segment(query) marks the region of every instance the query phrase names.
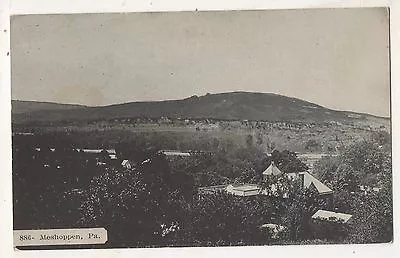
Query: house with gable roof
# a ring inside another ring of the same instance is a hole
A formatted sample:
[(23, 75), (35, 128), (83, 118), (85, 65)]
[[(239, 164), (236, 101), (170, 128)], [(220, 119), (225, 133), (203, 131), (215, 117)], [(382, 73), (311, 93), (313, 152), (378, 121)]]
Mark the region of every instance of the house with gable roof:
[(325, 208), (332, 208), (333, 206), (333, 190), (320, 181), (310, 173), (305, 171), (306, 172), (292, 173), (287, 173), (288, 178), (294, 179), (299, 178), (301, 181), (302, 186), (304, 189), (308, 189), (314, 192), (318, 195), (319, 199), (323, 200), (325, 204)]
[(269, 167), (262, 173), (264, 181), (267, 178), (265, 177), (272, 176), (278, 176), (283, 174), (283, 172), (275, 165), (274, 161), (271, 161), (271, 163)]
[[(324, 184), (311, 174), (308, 172), (286, 173), (282, 172), (275, 164), (273, 160), (271, 163), (262, 173), (264, 183), (269, 177), (273, 177), (278, 178), (281, 176), (287, 176), (290, 180), (300, 179), (302, 187), (305, 189), (308, 189), (315, 192), (318, 196), (323, 201), (325, 205), (320, 208), (331, 208), (333, 205), (333, 191), (329, 187)], [(206, 193), (210, 193), (224, 191), (231, 194), (238, 196), (249, 197), (259, 195), (274, 195), (274, 193), (278, 191), (279, 185), (278, 183), (273, 183), (270, 187), (272, 188), (268, 191), (262, 188), (261, 185), (255, 184), (233, 184), (217, 186), (203, 187), (199, 188), (199, 192)], [(284, 194), (284, 198), (288, 198), (290, 196)], [(218, 188), (218, 191), (214, 190)]]

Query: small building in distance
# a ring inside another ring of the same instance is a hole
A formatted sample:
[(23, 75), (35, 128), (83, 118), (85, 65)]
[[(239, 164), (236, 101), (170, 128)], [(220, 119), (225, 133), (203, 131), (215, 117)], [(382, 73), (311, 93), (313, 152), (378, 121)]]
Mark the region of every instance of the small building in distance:
[(131, 169), (133, 167), (130, 161), (126, 159), (122, 161), (121, 166), (127, 169)]
[(187, 157), (191, 156), (190, 152), (185, 152), (177, 150), (160, 150), (159, 153), (161, 153), (167, 156), (174, 156)]
[(103, 156), (103, 158), (109, 157), (108, 158), (111, 160), (115, 160), (119, 159), (117, 157), (116, 150), (114, 149), (81, 149), (77, 148), (76, 151), (88, 154), (91, 154), (99, 156)]
[(112, 160), (116, 160), (118, 159), (117, 157), (116, 150), (114, 149), (107, 149), (106, 152), (107, 152), (110, 159)]

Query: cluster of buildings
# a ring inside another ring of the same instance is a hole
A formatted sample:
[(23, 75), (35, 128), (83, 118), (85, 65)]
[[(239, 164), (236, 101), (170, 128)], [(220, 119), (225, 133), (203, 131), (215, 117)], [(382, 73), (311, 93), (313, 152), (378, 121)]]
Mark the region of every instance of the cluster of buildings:
[[(312, 219), (335, 220), (347, 223), (351, 219), (352, 215), (330, 211), (333, 207), (333, 190), (319, 180), (308, 171), (285, 173), (278, 168), (272, 160), (269, 167), (262, 172), (262, 181), (258, 184), (230, 184), (201, 187), (198, 189), (199, 193), (210, 194), (221, 192), (225, 192), (237, 196), (248, 198), (261, 195), (267, 197), (276, 196), (281, 193), (283, 198), (290, 198), (289, 193), (282, 190), (279, 179), (284, 177), (291, 182), (297, 181), (303, 189), (307, 189), (313, 191), (319, 199), (323, 201), (324, 205), (312, 217)], [(135, 167), (135, 163), (127, 159), (119, 160), (115, 149), (74, 149), (80, 153), (90, 154), (95, 157), (98, 165), (105, 165), (109, 162), (118, 163), (124, 168), (131, 169)], [(187, 151), (165, 150), (158, 151), (168, 157), (190, 157), (198, 152)], [(312, 164), (321, 156), (310, 156), (300, 158), (311, 160)], [(54, 152), (56, 148), (50, 148), (50, 152)], [(40, 152), (41, 148), (35, 148), (35, 150)], [(269, 182), (274, 182), (269, 185), (265, 185)], [(151, 162), (146, 160), (141, 163)], [(279, 180), (270, 181), (273, 178)], [(268, 227), (278, 227), (269, 225)]]
[[(118, 160), (117, 154), (115, 149), (93, 149), (77, 148), (71, 150), (80, 153), (87, 154), (94, 158), (97, 166), (105, 165), (108, 163), (116, 163)], [(43, 148), (37, 147), (34, 150), (37, 152), (41, 152), (45, 150), (41, 149)], [(54, 153), (58, 150), (55, 148), (48, 148), (49, 151)], [(47, 164), (42, 165), (47, 168), (50, 167), (50, 166), (51, 165)], [(61, 168), (60, 164), (59, 166), (58, 164), (57, 169)]]
[[(262, 173), (263, 181), (258, 184), (231, 184), (202, 187), (199, 188), (199, 193), (210, 194), (220, 192), (225, 192), (236, 196), (240, 196), (244, 198), (249, 197), (262, 195), (263, 196), (276, 196), (280, 192), (283, 198), (290, 198), (288, 192), (281, 191), (279, 183), (279, 178), (282, 177), (286, 177), (291, 182), (299, 181), (302, 188), (310, 190), (314, 192), (318, 199), (322, 200), (323, 206), (311, 218), (315, 220), (327, 220), (331, 221), (333, 220), (348, 223), (352, 216), (353, 215), (330, 211), (333, 207), (333, 190), (319, 180), (310, 173), (306, 171), (293, 173), (284, 173), (272, 161), (269, 167)], [(266, 186), (264, 185), (272, 178), (278, 179), (274, 181), (270, 185)]]

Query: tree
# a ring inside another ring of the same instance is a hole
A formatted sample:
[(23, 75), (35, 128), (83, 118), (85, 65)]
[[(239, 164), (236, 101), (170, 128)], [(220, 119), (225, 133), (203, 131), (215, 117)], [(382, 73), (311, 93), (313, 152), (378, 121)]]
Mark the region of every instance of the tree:
[(83, 226), (99, 226), (106, 227), (109, 233), (110, 245), (117, 246), (131, 246), (158, 245), (162, 243), (162, 238), (163, 226), (175, 224), (179, 220), (181, 207), (179, 204), (182, 200), (184, 190), (180, 186), (179, 182), (174, 181), (177, 178), (172, 175), (164, 158), (160, 155), (156, 155), (151, 157), (135, 169), (124, 171), (120, 171), (108, 168), (100, 176), (94, 177), (89, 187), (85, 193), (88, 198), (81, 206), (82, 218), (80, 222)]
[(304, 171), (308, 169), (307, 165), (302, 162), (302, 161), (298, 159), (296, 153), (286, 150), (282, 151), (274, 150), (271, 155), (270, 157), (266, 158), (264, 164), (264, 168), (262, 169), (266, 169), (270, 164), (272, 160), (282, 172), (287, 173), (296, 172), (300, 172)]
[(383, 175), (391, 172), (391, 165), (391, 156), (389, 151), (382, 149), (378, 143), (372, 141), (368, 141), (364, 140), (348, 147), (341, 156), (342, 158), (342, 162), (350, 166), (360, 176), (362, 185), (375, 185), (379, 184), (380, 179)]
[[(393, 238), (393, 227), (392, 172), (390, 148), (380, 145), (383, 143), (380, 138), (373, 137), (372, 140), (365, 140), (355, 143), (348, 147), (337, 157), (329, 157), (321, 160), (315, 167), (317, 173), (328, 185), (334, 189), (334, 200), (336, 211), (349, 213), (353, 215), (348, 237), (347, 241), (354, 243), (390, 242)], [(364, 186), (366, 190), (361, 191), (359, 186)]]
[(250, 135), (250, 134), (246, 136), (246, 143), (247, 147), (251, 147), (253, 144), (253, 135)]
[(251, 183), (255, 184), (260, 182), (261, 178), (261, 174), (256, 172), (256, 170), (251, 167), (252, 168), (244, 168), (241, 173), (239, 177), (235, 178), (235, 183)]
[(308, 140), (305, 144), (305, 150), (314, 151), (316, 151), (320, 149), (321, 145), (314, 139), (312, 139)]
[(360, 182), (360, 175), (354, 171), (354, 169), (350, 166), (346, 164), (341, 164), (336, 170), (332, 180), (332, 184), (333, 184), (335, 190), (344, 190), (350, 193), (355, 192), (359, 190)]
[(258, 133), (256, 135), (256, 142), (258, 145), (262, 145), (263, 143), (263, 135), (259, 130)]
[(390, 146), (392, 141), (391, 140), (391, 135), (386, 131), (377, 131), (372, 134), (371, 139), (372, 141), (377, 143), (378, 145), (383, 146), (387, 145)]
[(335, 175), (338, 168), (341, 163), (341, 159), (335, 156), (328, 156), (322, 158), (314, 164), (313, 172), (321, 181), (325, 183), (332, 184)]
[(311, 190), (302, 188), (301, 180), (298, 179), (293, 182), (293, 186), (290, 190), (289, 194), (290, 198), (289, 198), (284, 202), (286, 203), (282, 220), (284, 224), (288, 229), (288, 240), (295, 241), (310, 239), (312, 239), (314, 233), (312, 229), (311, 222), (311, 216), (321, 207), (325, 205), (322, 200), (318, 198), (318, 194)]
[(191, 203), (187, 208), (186, 218), (181, 224), (180, 230), (170, 241), (174, 243), (179, 243), (186, 246), (210, 246), (233, 245), (268, 244), (271, 240), (271, 235), (260, 228), (263, 224), (270, 221), (274, 211), (273, 205), (266, 199), (259, 196), (252, 198), (244, 198), (235, 196), (222, 192), (213, 194), (201, 194), (193, 199)]

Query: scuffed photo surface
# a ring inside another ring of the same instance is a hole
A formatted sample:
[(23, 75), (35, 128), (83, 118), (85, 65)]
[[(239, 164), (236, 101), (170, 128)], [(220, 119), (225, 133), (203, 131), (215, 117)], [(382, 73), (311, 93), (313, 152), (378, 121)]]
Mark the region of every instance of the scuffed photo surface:
[[(384, 8), (349, 9), (107, 14), (34, 15), (14, 16), (11, 20), (13, 167), (14, 230), (80, 228), (106, 228), (109, 240), (103, 245), (77, 245), (82, 248), (189, 246), (233, 246), (349, 243), (388, 243), (393, 238), (389, 54), (388, 10)], [(33, 248), (60, 248), (52, 245)]]

